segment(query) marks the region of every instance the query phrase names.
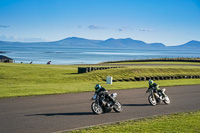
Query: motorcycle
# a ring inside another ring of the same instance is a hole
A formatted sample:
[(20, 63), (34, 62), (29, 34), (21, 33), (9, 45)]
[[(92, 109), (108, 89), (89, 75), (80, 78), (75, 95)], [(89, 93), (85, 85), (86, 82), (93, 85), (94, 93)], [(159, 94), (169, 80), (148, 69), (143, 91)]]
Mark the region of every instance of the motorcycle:
[[(95, 93), (91, 100), (95, 100), (95, 102), (92, 102), (91, 106), (91, 110), (94, 111), (92, 112), (99, 115), (103, 113), (107, 113), (111, 112), (112, 108), (115, 112), (122, 112), (123, 109), (121, 103), (118, 101), (116, 99), (114, 104), (110, 99), (105, 97), (105, 95), (100, 95), (100, 96)], [(117, 93), (114, 93), (110, 95), (114, 100), (117, 96)]]
[(153, 88), (151, 88), (147, 90), (146, 93), (150, 93), (149, 97), (148, 95), (148, 100), (151, 105), (154, 106), (158, 103), (160, 103), (162, 101), (166, 104), (170, 104), (170, 99), (169, 98), (165, 93), (166, 89), (165, 88), (160, 90), (161, 91), (157, 91)]

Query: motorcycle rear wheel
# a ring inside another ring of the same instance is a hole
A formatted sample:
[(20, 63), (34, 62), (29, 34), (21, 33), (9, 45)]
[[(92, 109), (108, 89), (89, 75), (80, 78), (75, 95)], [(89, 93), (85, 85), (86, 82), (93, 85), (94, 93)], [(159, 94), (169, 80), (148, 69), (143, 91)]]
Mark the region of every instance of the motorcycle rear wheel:
[(154, 106), (157, 104), (155, 97), (152, 96), (154, 95), (149, 95), (148, 100), (151, 105)]
[(103, 111), (100, 105), (99, 105), (94, 102), (91, 104), (91, 109), (93, 112), (94, 113), (99, 115), (103, 113)]

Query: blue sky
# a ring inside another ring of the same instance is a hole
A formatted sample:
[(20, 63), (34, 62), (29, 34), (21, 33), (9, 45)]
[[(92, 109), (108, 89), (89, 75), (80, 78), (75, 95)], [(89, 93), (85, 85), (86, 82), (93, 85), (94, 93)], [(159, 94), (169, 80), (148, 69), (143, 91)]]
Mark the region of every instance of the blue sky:
[(192, 40), (196, 40), (200, 41), (200, 0), (0, 0), (0, 40), (7, 41), (20, 41), (24, 42), (41, 41), (54, 41), (63, 39), (69, 37), (78, 37), (99, 40), (105, 40), (111, 38), (131, 38), (135, 40), (141, 40), (148, 43), (160, 42), (168, 46), (175, 45), (180, 45)]

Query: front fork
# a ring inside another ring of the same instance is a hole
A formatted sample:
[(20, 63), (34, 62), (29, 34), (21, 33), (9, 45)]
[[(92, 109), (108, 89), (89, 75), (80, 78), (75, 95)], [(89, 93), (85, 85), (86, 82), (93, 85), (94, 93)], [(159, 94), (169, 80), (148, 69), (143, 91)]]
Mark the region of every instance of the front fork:
[(98, 95), (95, 101), (96, 104), (100, 105), (99, 101), (99, 97)]
[(153, 91), (152, 89), (151, 94), (153, 99), (155, 99), (156, 92), (155, 94)]

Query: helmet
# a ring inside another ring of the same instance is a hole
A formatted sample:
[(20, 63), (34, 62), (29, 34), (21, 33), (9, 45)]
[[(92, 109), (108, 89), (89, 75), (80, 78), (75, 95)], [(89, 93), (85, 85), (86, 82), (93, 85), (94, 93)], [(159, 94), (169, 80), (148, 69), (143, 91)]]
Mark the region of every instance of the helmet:
[(96, 83), (95, 90), (97, 90), (101, 88), (101, 85), (97, 84)]
[(149, 80), (149, 85), (152, 85), (153, 84), (153, 80)]

